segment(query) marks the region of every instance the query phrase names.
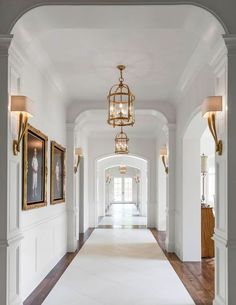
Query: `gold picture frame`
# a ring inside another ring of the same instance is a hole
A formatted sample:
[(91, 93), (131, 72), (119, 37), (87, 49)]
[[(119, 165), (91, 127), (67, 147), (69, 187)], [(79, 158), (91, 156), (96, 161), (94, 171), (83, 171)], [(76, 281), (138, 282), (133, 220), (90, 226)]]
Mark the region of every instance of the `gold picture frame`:
[(48, 170), (47, 165), (48, 143), (48, 137), (40, 131), (29, 124), (27, 124), (27, 128), (25, 134), (23, 138), (23, 158), (22, 177), (23, 181), (22, 188), (22, 210), (28, 210), (42, 207), (47, 205), (47, 178)]
[(56, 204), (65, 202), (65, 176), (66, 174), (65, 167), (66, 149), (56, 142), (55, 141), (51, 141), (51, 156), (50, 177), (50, 203), (52, 204)]

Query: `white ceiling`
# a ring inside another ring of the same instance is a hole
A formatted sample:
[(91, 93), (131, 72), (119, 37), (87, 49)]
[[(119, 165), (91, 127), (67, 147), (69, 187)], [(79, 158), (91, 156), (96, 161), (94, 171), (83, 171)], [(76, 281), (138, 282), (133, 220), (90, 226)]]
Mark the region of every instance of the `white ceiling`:
[[(113, 139), (118, 132), (119, 132), (119, 128), (113, 128), (109, 125), (105, 123), (107, 119), (107, 112), (104, 110), (92, 110), (84, 112), (78, 120), (80, 122), (77, 126), (77, 130), (81, 130), (89, 136), (96, 138), (109, 138)], [(146, 138), (156, 138), (160, 133), (163, 127), (166, 122), (162, 116), (156, 112), (150, 111), (140, 110), (136, 110), (136, 121), (133, 127), (123, 128), (129, 138), (145, 137)]]
[[(223, 30), (214, 17), (202, 9), (192, 6), (180, 5), (182, 6), (48, 6), (36, 8), (25, 15), (19, 20), (13, 30), (15, 36), (14, 41), (22, 54), (39, 54), (35, 58), (44, 59), (46, 70), (50, 70), (55, 80), (65, 94), (68, 103), (76, 101), (81, 102), (90, 101), (104, 104), (109, 87), (118, 80), (118, 72), (115, 68), (117, 64), (124, 64), (128, 66), (124, 76), (126, 80), (136, 97), (136, 101), (140, 103), (147, 101), (159, 101), (174, 103), (176, 91), (189, 61), (200, 44), (211, 49), (218, 39)], [(149, 125), (153, 124), (149, 120)]]

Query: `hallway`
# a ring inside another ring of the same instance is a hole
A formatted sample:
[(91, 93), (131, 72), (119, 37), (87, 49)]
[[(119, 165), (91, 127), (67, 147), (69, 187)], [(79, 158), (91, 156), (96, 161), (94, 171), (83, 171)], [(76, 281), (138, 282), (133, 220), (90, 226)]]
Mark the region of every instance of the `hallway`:
[(124, 204), (112, 204), (109, 209), (105, 217), (103, 217), (99, 224), (99, 228), (101, 226), (111, 226), (116, 228), (119, 227), (123, 226), (127, 227), (134, 226), (146, 226), (147, 222), (147, 217), (141, 216), (135, 204), (131, 203), (129, 203)]
[(119, 229), (112, 230), (108, 229), (96, 229), (65, 272), (49, 295), (43, 303), (45, 305), (77, 305), (81, 304), (86, 305), (126, 305), (130, 304), (143, 305), (193, 305), (194, 303), (190, 296), (158, 245), (150, 231), (145, 229), (141, 230)]
[(0, 44), (0, 125), (2, 134), (0, 138), (0, 194), (0, 305), (134, 305), (234, 305), (236, 298), (236, 209), (235, 202), (236, 106), (236, 20), (234, 14), (236, 4), (231, 1), (220, 6), (219, 1), (199, 0), (192, 2), (167, 1), (169, 5), (160, 0), (138, 1), (109, 0), (100, 5), (100, 1), (62, 0), (46, 0), (16, 1), (0, 0)]

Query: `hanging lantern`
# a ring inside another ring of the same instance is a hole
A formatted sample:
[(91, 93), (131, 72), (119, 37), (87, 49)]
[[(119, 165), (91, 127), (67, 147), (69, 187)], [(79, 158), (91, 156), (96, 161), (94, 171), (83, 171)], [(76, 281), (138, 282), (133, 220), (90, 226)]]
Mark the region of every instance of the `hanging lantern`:
[(120, 174), (126, 174), (127, 170), (127, 169), (126, 165), (120, 165), (119, 168)]
[(112, 125), (113, 127), (118, 126), (126, 126), (133, 125), (135, 121), (134, 114), (134, 107), (133, 103), (135, 99), (135, 97), (131, 92), (127, 84), (124, 84), (123, 71), (126, 67), (123, 65), (118, 65), (117, 67), (120, 71), (119, 83), (112, 86), (107, 97), (109, 105), (108, 106), (108, 124)]
[(123, 131), (123, 127), (121, 127), (121, 132), (116, 135), (115, 140), (115, 153), (118, 154), (127, 154), (129, 153), (128, 148), (128, 142), (129, 140), (126, 133), (124, 132)]

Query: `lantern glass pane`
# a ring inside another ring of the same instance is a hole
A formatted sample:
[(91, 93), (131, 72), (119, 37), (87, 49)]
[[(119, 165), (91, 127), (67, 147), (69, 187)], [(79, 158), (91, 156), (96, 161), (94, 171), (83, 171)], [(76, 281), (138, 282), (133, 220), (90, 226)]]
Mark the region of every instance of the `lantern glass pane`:
[(134, 115), (133, 102), (135, 98), (133, 94), (131, 92), (128, 86), (129, 85), (124, 84), (122, 79), (119, 84), (113, 86), (110, 90), (107, 98), (108, 98), (109, 105), (108, 116), (108, 122), (109, 124), (115, 126), (124, 126), (133, 125), (134, 123)]

